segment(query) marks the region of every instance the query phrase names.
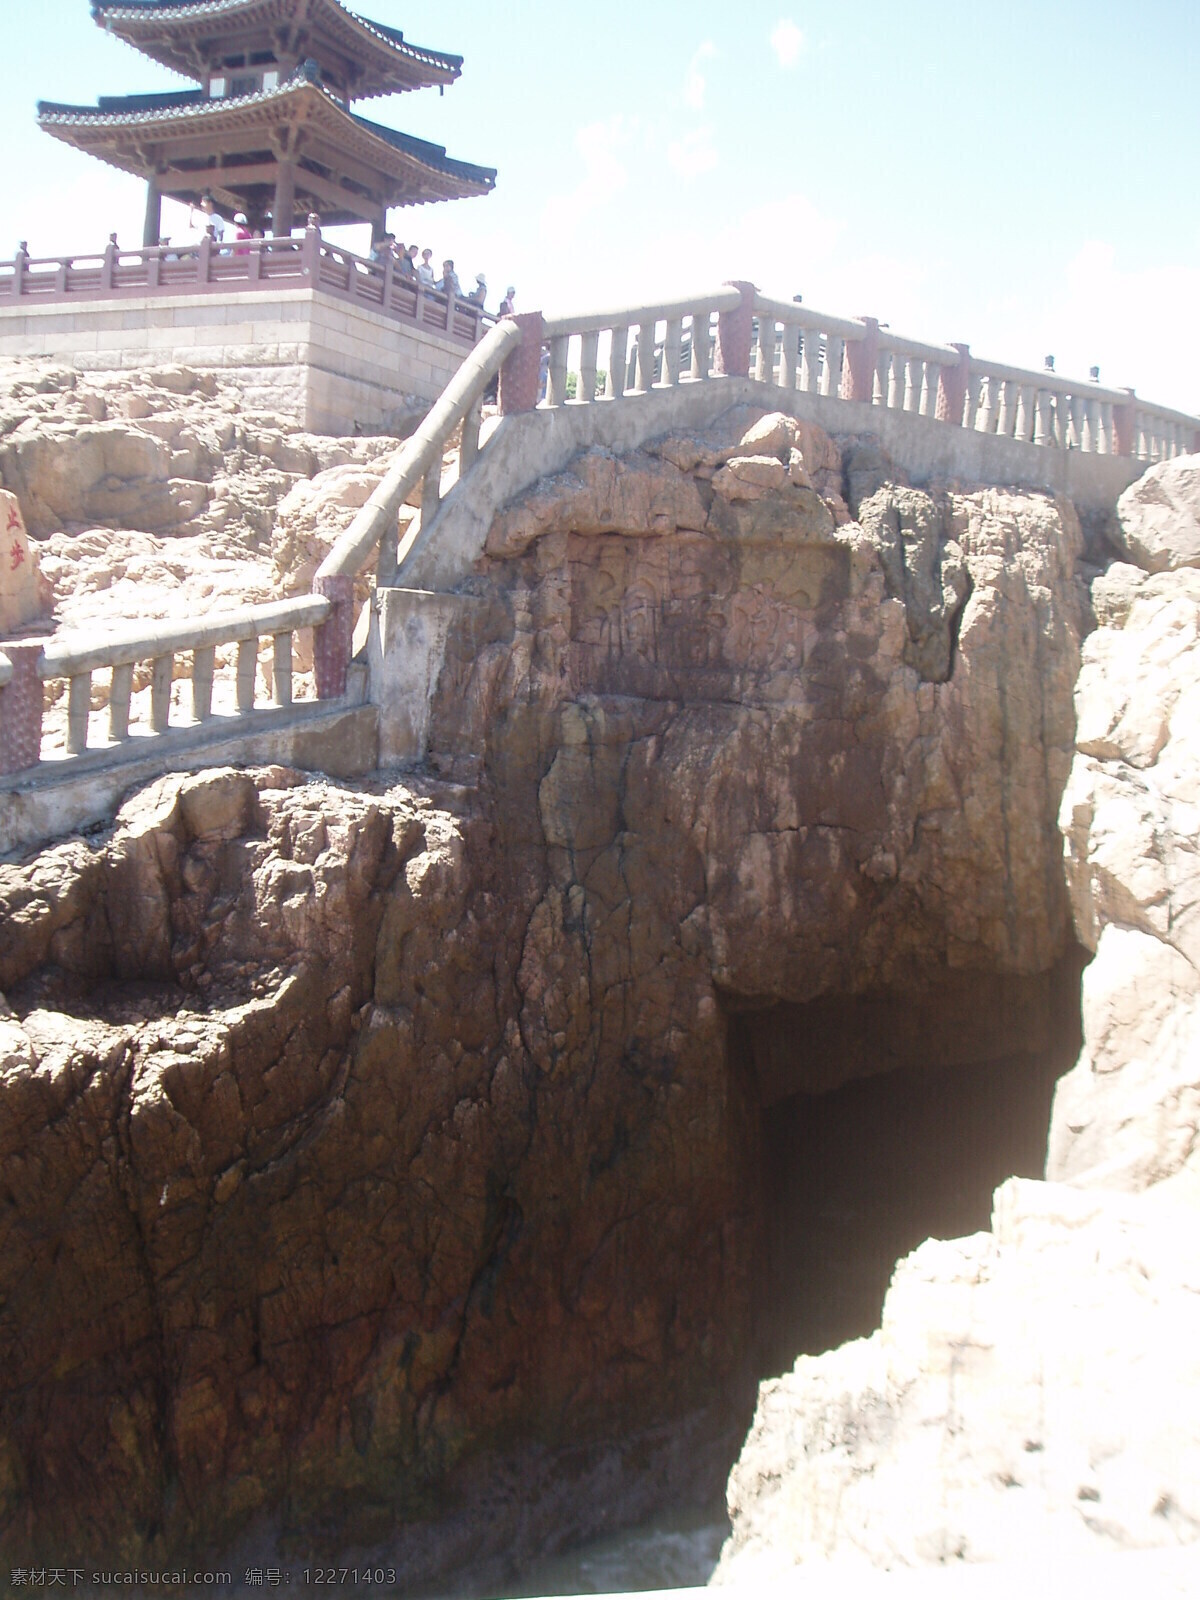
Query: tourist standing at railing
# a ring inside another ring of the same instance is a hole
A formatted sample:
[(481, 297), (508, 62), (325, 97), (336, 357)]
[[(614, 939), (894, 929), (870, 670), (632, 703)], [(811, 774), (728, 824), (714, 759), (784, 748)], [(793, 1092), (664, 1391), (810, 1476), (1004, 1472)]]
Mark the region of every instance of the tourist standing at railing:
[(189, 214), (189, 227), (195, 231), (198, 243), (208, 232), (219, 246), (223, 243), (225, 232), (225, 220), (216, 210), (213, 198), (210, 194), (204, 194), (199, 207), (193, 207)]
[(461, 289), (455, 268), (453, 260), (448, 259), (443, 262), (442, 276), (434, 286), (448, 296), (461, 297)]
[(394, 254), (396, 243), (394, 235), (390, 232), (386, 232), (372, 243), (369, 259), (374, 263), (382, 264)]
[(417, 277), (422, 287), (429, 288), (435, 287), (435, 278), (432, 266), (432, 257), (433, 253), (431, 248), (426, 248), (421, 253), (421, 261), (417, 269)]
[(414, 246), (406, 248), (403, 244), (398, 244), (396, 248), (396, 263), (398, 274), (411, 280), (415, 279), (416, 273), (413, 257), (416, 247)]
[(514, 315), (514, 299), (516, 291), (514, 286), (508, 286), (505, 295), (500, 304), (499, 311), (499, 316)]
[(240, 256), (250, 254), (250, 241), (252, 236), (247, 217), (243, 212), (237, 212), (234, 217), (236, 244), (233, 253)]
[(484, 273), (479, 273), (476, 277), (474, 290), (466, 297), (473, 303), (481, 308), (485, 305), (487, 290), (486, 279)]

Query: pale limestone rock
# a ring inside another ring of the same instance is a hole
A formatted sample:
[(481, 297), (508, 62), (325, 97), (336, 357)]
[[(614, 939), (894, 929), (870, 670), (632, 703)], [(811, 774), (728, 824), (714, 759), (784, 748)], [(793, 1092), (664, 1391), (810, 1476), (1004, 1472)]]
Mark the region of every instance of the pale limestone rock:
[(1094, 584), (1094, 607), (1101, 626), (1086, 640), (1076, 695), (1078, 723), (1077, 751), (1061, 810), (1066, 872), (1078, 938), (1097, 954), (1083, 981), (1084, 1048), (1077, 1066), (1058, 1084), (1046, 1170), (1051, 1177), (1136, 1191), (1162, 1185), (1200, 1192), (1200, 863), (1196, 850), (1200, 820), (1200, 574), (1191, 568), (1147, 575), (1118, 563)]
[(1200, 455), (1186, 455), (1158, 463), (1125, 490), (1118, 503), (1113, 529), (1114, 539), (1137, 565), (1151, 572), (1200, 566)]
[(715, 1582), (762, 1583), (798, 1566), (817, 1574), (835, 1560), (851, 1585), (856, 1570), (1042, 1557), (1085, 1557), (1093, 1551), (1172, 1546), (1200, 1539), (1200, 1252), (1194, 1207), (1012, 1179), (996, 1191), (992, 1233), (947, 1243), (929, 1241), (897, 1266), (878, 1333), (819, 1357), (801, 1357), (792, 1373), (762, 1385), (755, 1422), (729, 1482), (732, 1529)]
[(758, 500), (773, 492), (781, 490), (788, 482), (788, 470), (776, 456), (763, 454), (733, 456), (713, 477), (713, 488), (721, 497), (732, 500)]

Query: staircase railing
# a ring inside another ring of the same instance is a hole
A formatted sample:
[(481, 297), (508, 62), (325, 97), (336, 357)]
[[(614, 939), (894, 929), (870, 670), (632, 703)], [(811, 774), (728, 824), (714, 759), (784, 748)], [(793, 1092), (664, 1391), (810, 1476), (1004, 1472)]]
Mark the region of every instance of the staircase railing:
[[(437, 541), (446, 445), (459, 429), (459, 483), (470, 477), (480, 459), (482, 402), (492, 382), (498, 381), (501, 416), (645, 402), (646, 396), (724, 377), (754, 378), (761, 386), (812, 396), (835, 429), (838, 404), (849, 402), (1035, 446), (1156, 462), (1200, 447), (1200, 418), (1145, 402), (1126, 389), (980, 360), (963, 344), (942, 345), (906, 338), (870, 317), (848, 319), (762, 295), (741, 281), (669, 301), (571, 315), (526, 314), (501, 320), (471, 350), (415, 433), (399, 448), (385, 477), (316, 570), (312, 596), (266, 603), (184, 624), (154, 623), (97, 639), (64, 635), (43, 643), (11, 642), (0, 653), (0, 775), (37, 765), (40, 755), (43, 681), (68, 679), (67, 755), (81, 756), (88, 748), (92, 672), (111, 667), (108, 739), (140, 755), (147, 741), (129, 741), (129, 711), (135, 663), (151, 661), (150, 733), (168, 732), (175, 655), (191, 652), (192, 722), (210, 720), (215, 648), (237, 643), (237, 716), (248, 717), (256, 708), (255, 674), (259, 639), (273, 639), (274, 710), (291, 706), (291, 642), (295, 629), (313, 626), (316, 698), (333, 702), (346, 695), (352, 640), (355, 577), (377, 550), (377, 584), (389, 587), (418, 538)], [(399, 542), (399, 510), (419, 485), (420, 514)], [(567, 396), (572, 348), (579, 349), (575, 398)], [(846, 413), (857, 429), (864, 423), (862, 409)], [(601, 357), (608, 361), (604, 383), (599, 383)]]

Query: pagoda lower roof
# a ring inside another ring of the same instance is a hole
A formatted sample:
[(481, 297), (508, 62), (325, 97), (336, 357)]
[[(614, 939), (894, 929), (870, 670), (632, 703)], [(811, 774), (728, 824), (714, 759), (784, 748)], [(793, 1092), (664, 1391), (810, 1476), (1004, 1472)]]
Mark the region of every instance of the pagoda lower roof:
[[(368, 214), (363, 204), (397, 206), (486, 194), (494, 187), (495, 170), (450, 158), (442, 147), (356, 115), (319, 84), (298, 75), (276, 88), (238, 97), (208, 98), (199, 90), (104, 98), (94, 107), (39, 102), (37, 120), (44, 131), (127, 172), (156, 181), (164, 193), (184, 199), (210, 191), (228, 208), (253, 209), (263, 184), (272, 181), (262, 164), (277, 160), (278, 134), (290, 128), (291, 150), (298, 160), (298, 194), (305, 193), (306, 170), (311, 177), (312, 207), (329, 223), (342, 220), (338, 202), (344, 199), (354, 220)], [(255, 192), (247, 186), (253, 171)]]
[(93, 0), (92, 13), (97, 23), (149, 57), (189, 78), (202, 79), (208, 64), (203, 57), (217, 39), (235, 47), (238, 35), (250, 29), (268, 30), (303, 25), (313, 43), (304, 54), (322, 57), (318, 39), (325, 39), (358, 65), (359, 73), (353, 86), (354, 98), (366, 98), (455, 81), (461, 74), (462, 57), (410, 44), (401, 32), (348, 10), (339, 0)]

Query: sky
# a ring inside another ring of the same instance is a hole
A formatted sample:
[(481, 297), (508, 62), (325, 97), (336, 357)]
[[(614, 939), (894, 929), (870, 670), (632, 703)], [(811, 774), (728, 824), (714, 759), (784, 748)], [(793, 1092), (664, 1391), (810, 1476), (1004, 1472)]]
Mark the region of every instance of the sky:
[[(464, 56), (463, 76), (441, 96), (432, 89), (360, 104), (364, 114), (445, 146), (451, 156), (499, 169), (495, 191), (486, 197), (391, 212), (396, 236), (454, 258), (464, 286), (485, 271), (491, 307), (512, 282), (519, 309), (564, 312), (685, 295), (734, 277), (839, 316), (874, 315), (899, 333), (940, 342), (964, 341), (982, 358), (1037, 367), (1052, 353), (1060, 373), (1083, 376), (1098, 363), (1104, 384), (1134, 386), (1146, 399), (1200, 413), (1200, 0), (707, 0), (609, 0), (603, 5), (526, 0), (417, 7), (408, 0), (354, 0), (354, 8), (404, 32), (412, 42)], [(144, 186), (40, 133), (34, 120), (37, 99), (90, 103), (99, 95), (187, 86), (93, 24), (88, 0), (0, 0), (0, 43), (7, 69), (0, 124), (5, 160), (0, 199), (0, 256), (26, 238), (33, 256), (99, 250), (114, 227), (122, 244), (140, 245)], [(366, 253), (366, 228), (341, 232), (341, 241)]]

